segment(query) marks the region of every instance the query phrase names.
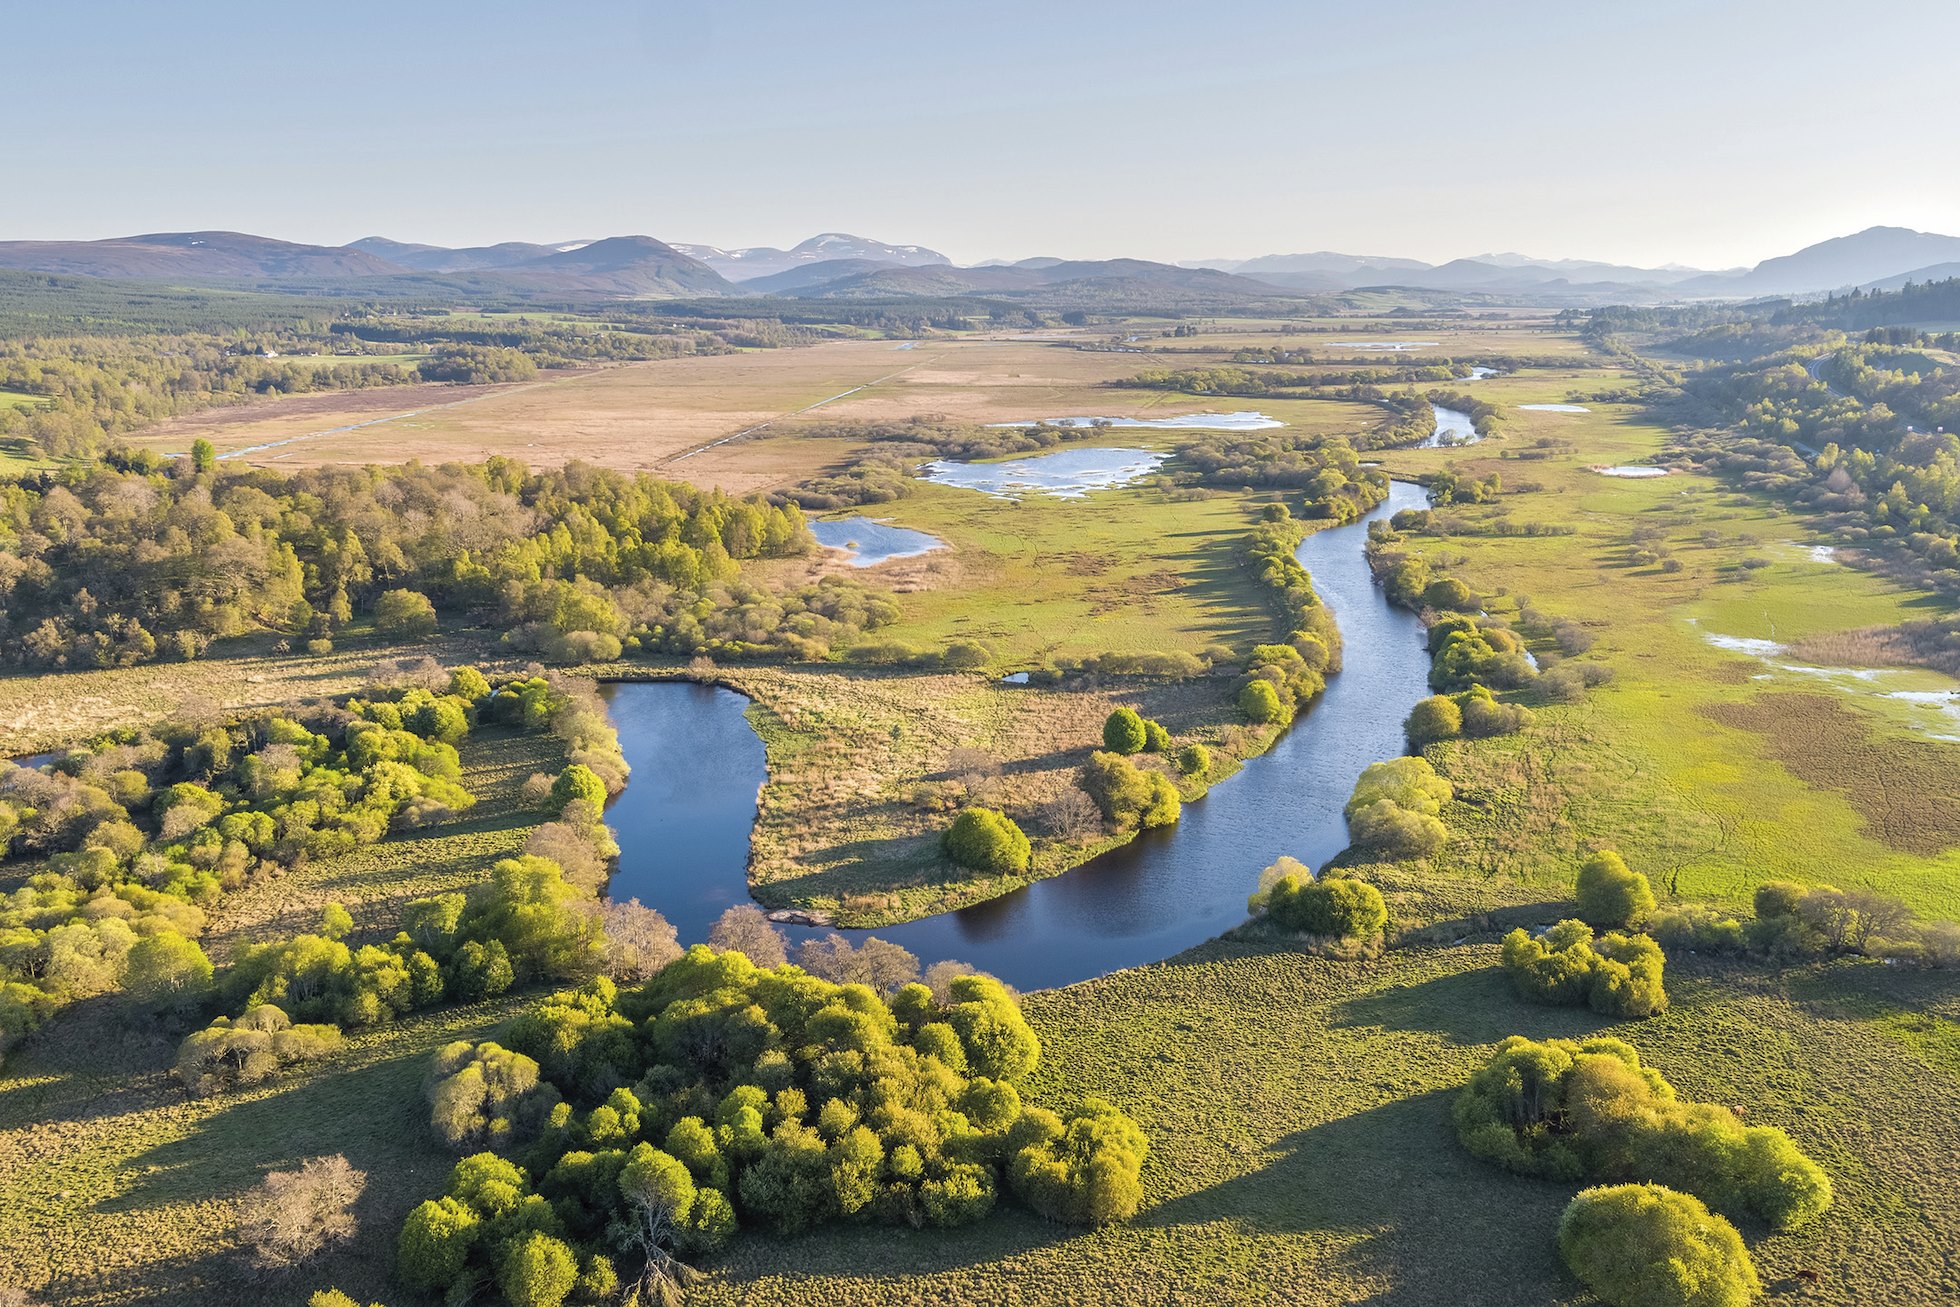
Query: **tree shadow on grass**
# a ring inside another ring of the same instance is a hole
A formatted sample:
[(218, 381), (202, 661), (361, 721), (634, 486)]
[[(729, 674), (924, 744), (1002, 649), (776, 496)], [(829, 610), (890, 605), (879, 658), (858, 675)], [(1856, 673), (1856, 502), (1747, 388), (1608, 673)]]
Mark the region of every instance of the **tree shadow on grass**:
[[(938, 837), (933, 833), (844, 842), (816, 851), (830, 866), (772, 878), (756, 887), (758, 898), (771, 903), (807, 902), (827, 898), (841, 900), (852, 895), (875, 894), (919, 888), (949, 888), (972, 879), (975, 875), (938, 856)], [(920, 857), (923, 851), (933, 854), (930, 859)]]
[(1498, 965), (1443, 975), (1413, 984), (1388, 988), (1341, 1002), (1332, 1012), (1332, 1024), (1352, 1028), (1377, 1027), (1390, 1030), (1428, 1031), (1442, 1035), (1461, 1045), (1489, 1045), (1515, 1033), (1537, 1038), (1586, 1038), (1615, 1023), (1584, 1008), (1556, 1007), (1528, 1002), (1517, 995), (1509, 978)]
[(1394, 1101), (1289, 1135), (1274, 1146), (1264, 1167), (1216, 1186), (1186, 1195), (1139, 1214), (1135, 1223), (1148, 1228), (1227, 1221), (1264, 1236), (1324, 1233), (1358, 1238), (1340, 1254), (1354, 1279), (1386, 1286), (1359, 1301), (1386, 1307), (1562, 1301), (1578, 1295), (1559, 1267), (1552, 1241), (1571, 1188), (1510, 1175), (1470, 1157), (1457, 1144), (1448, 1118), (1449, 1090)]

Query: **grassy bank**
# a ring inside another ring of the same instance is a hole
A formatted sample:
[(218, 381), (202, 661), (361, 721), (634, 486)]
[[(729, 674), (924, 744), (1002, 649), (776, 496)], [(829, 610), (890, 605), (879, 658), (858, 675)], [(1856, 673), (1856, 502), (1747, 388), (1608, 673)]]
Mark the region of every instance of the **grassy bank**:
[[(1447, 1116), (1453, 1090), (1505, 1035), (1575, 1036), (1610, 1027), (1586, 1013), (1524, 1005), (1494, 968), (1495, 945), (1389, 953), (1379, 964), (1328, 963), (1269, 942), (1222, 940), (1163, 963), (1027, 999), (1028, 1013), (1045, 1042), (1046, 1091), (1110, 1096), (1138, 1117), (1152, 1138), (1145, 1210), (1128, 1226), (1072, 1233), (1016, 1212), (952, 1234), (841, 1228), (805, 1240), (746, 1239), (692, 1301), (703, 1304), (932, 1303), (1556, 1303), (1584, 1297), (1557, 1264), (1552, 1231), (1574, 1187), (1511, 1177), (1472, 1159), (1457, 1146)], [(1801, 1269), (1821, 1275), (1803, 1301), (1939, 1303), (1960, 1291), (1960, 1271), (1940, 1252), (1960, 1238), (1960, 1209), (1942, 1162), (1960, 1142), (1960, 1068), (1951, 1052), (1960, 1006), (1927, 978), (1868, 965), (1775, 974), (1748, 968), (1677, 971), (1674, 1009), (1655, 1021), (1615, 1026), (1688, 1097), (1748, 1106), (1751, 1121), (1782, 1125), (1832, 1172), (1839, 1205), (1815, 1227), (1789, 1236), (1745, 1229), (1766, 1282), (1787, 1290)]]

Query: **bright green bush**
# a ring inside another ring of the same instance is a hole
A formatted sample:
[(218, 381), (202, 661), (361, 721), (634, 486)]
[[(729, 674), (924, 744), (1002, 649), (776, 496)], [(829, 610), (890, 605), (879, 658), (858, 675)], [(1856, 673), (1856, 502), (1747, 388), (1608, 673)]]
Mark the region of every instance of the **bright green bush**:
[(1167, 729), (1155, 720), (1147, 719), (1144, 721), (1145, 737), (1144, 751), (1159, 754), (1169, 754), (1173, 747), (1173, 739)]
[(1212, 759), (1208, 750), (1203, 744), (1195, 743), (1184, 745), (1178, 752), (1177, 763), (1180, 772), (1187, 776), (1200, 777), (1206, 776), (1210, 772)]
[(1238, 707), (1248, 720), (1255, 724), (1283, 724), (1290, 719), (1290, 715), (1277, 689), (1269, 682), (1255, 679), (1244, 686), (1238, 697)]
[(1558, 1246), (1568, 1267), (1596, 1296), (1615, 1307), (1744, 1307), (1761, 1293), (1761, 1285), (1747, 1251), (1733, 1224), (1711, 1213), (1697, 1198), (1655, 1185), (1628, 1184), (1583, 1190), (1570, 1202), (1559, 1223)]
[(1380, 891), (1371, 884), (1348, 876), (1328, 875), (1317, 878), (1291, 858), (1269, 869), (1270, 883), (1262, 876), (1262, 888), (1249, 899), (1249, 911), (1263, 913), (1284, 929), (1332, 939), (1373, 940), (1380, 936), (1387, 922), (1387, 909)]
[(1031, 848), (1028, 838), (1013, 821), (997, 810), (970, 806), (959, 813), (943, 837), (943, 846), (948, 856), (960, 866), (999, 875), (1024, 875), (1030, 866)]
[(1364, 770), (1345, 809), (1351, 838), (1357, 848), (1390, 857), (1428, 857), (1441, 849), (1449, 836), (1440, 816), (1442, 805), (1454, 797), (1453, 787), (1422, 758), (1412, 756), (1377, 762)]
[(1463, 730), (1463, 714), (1454, 699), (1445, 695), (1434, 695), (1417, 703), (1404, 723), (1405, 735), (1411, 748), (1418, 749), (1428, 744), (1457, 737)]
[(1146, 1138), (1133, 1121), (1102, 1099), (1089, 1098), (1064, 1119), (1038, 1108), (1025, 1111), (1008, 1139), (1012, 1155), (1009, 1178), (1015, 1193), (1042, 1215), (1067, 1224), (1094, 1226), (1130, 1219), (1141, 1201), (1140, 1167), (1148, 1151)]
[(1581, 865), (1576, 875), (1575, 896), (1581, 919), (1596, 927), (1624, 927), (1641, 922), (1654, 910), (1656, 900), (1646, 876), (1631, 870), (1616, 851), (1603, 850), (1588, 857)]
[(1601, 1036), (1581, 1042), (1555, 1039), (1538, 1042), (1514, 1035), (1471, 1078), (1452, 1109), (1459, 1139), (1469, 1152), (1515, 1172), (1564, 1180), (1643, 1180), (1690, 1192), (1721, 1211), (1752, 1214), (1783, 1230), (1801, 1226), (1828, 1209), (1833, 1199), (1829, 1178), (1779, 1128), (1745, 1125), (1725, 1106), (1679, 1102), (1672, 1087), (1625, 1042)]
[(1110, 713), (1103, 728), (1104, 749), (1116, 754), (1133, 755), (1143, 750), (1147, 742), (1147, 730), (1144, 719), (1133, 709), (1127, 706), (1119, 706)]
[(1605, 1015), (1642, 1018), (1657, 1015), (1668, 1006), (1663, 980), (1665, 955), (1648, 936), (1611, 933), (1596, 939), (1591, 928), (1578, 920), (1561, 921), (1538, 938), (1519, 928), (1504, 938), (1501, 961), (1521, 996), (1556, 1005), (1585, 1005)]
[(581, 801), (590, 804), (595, 808), (603, 807), (608, 795), (604, 782), (589, 768), (581, 764), (574, 763), (567, 766), (553, 782), (551, 793), (553, 805), (562, 809), (568, 802)]
[(1098, 752), (1093, 754), (1078, 777), (1078, 784), (1098, 805), (1107, 821), (1120, 827), (1145, 829), (1175, 823), (1181, 814), (1181, 799), (1175, 786), (1162, 772), (1137, 765), (1114, 753)]
[(436, 630), (437, 622), (434, 606), (426, 596), (412, 590), (399, 589), (384, 592), (376, 598), (373, 610), (377, 633), (391, 638), (410, 639), (427, 636)]

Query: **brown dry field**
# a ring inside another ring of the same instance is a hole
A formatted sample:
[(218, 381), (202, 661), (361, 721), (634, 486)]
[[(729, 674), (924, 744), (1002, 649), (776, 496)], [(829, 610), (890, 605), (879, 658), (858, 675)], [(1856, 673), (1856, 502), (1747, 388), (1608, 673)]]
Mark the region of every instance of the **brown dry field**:
[[(273, 466), (472, 460), (499, 453), (542, 465), (578, 458), (612, 467), (645, 470), (742, 493), (800, 480), (841, 461), (853, 448), (849, 442), (796, 439), (796, 429), (822, 422), (941, 413), (977, 422), (1106, 413), (1126, 416), (1171, 404), (1176, 412), (1192, 407), (1190, 398), (1102, 389), (1102, 384), (1149, 365), (1137, 355), (1090, 352), (1038, 340), (1002, 338), (915, 342), (855, 341), (553, 374), (537, 382), (491, 387), (412, 387), (269, 401), (178, 419), (131, 437), (131, 443), (165, 452), (180, 452), (201, 435), (223, 454), (280, 441), (290, 442), (240, 455), (248, 463)], [(769, 429), (723, 445), (714, 442), (765, 424)]]

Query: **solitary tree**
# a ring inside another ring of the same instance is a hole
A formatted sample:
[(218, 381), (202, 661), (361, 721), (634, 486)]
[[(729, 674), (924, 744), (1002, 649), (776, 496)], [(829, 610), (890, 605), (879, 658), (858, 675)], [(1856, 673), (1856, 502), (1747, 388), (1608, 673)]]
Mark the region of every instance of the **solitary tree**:
[(1644, 919), (1655, 907), (1655, 897), (1645, 876), (1631, 870), (1617, 852), (1605, 849), (1592, 855), (1582, 863), (1577, 873), (1575, 895), (1581, 918), (1589, 924), (1600, 927), (1623, 927)]
[(433, 633), (437, 626), (436, 614), (432, 601), (416, 591), (401, 589), (384, 592), (374, 603), (376, 632), (392, 638), (410, 639), (423, 637)]
[(996, 874), (1026, 874), (1031, 854), (1030, 842), (1016, 824), (999, 811), (980, 807), (968, 807), (958, 815), (944, 836), (944, 851), (960, 866)]
[(1130, 756), (1143, 750), (1147, 742), (1147, 732), (1144, 720), (1135, 710), (1127, 706), (1120, 706), (1110, 713), (1104, 725), (1103, 736), (1105, 748), (1111, 752)]
[(259, 1266), (272, 1269), (295, 1266), (331, 1245), (349, 1240), (357, 1230), (352, 1208), (364, 1190), (367, 1176), (350, 1165), (343, 1155), (315, 1158), (295, 1170), (271, 1172), (248, 1197), (241, 1232)]

